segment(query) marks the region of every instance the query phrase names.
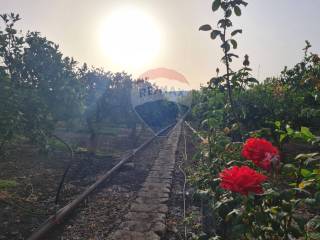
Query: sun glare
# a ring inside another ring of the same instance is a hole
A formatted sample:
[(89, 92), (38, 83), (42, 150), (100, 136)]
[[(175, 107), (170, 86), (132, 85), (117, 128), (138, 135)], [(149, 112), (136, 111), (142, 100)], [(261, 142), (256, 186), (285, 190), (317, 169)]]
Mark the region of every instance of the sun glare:
[(101, 35), (101, 44), (106, 56), (112, 63), (128, 69), (141, 67), (148, 62), (152, 61), (159, 52), (161, 38), (159, 29), (152, 18), (142, 11), (136, 8), (130, 7), (125, 8), (120, 8), (109, 15), (102, 24)]

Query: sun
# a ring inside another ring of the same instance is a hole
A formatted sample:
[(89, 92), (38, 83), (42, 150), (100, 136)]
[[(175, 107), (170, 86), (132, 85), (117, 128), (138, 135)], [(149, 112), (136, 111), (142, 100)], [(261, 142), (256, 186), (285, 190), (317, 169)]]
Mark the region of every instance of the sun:
[(105, 19), (100, 30), (101, 34), (101, 46), (106, 56), (112, 63), (124, 68), (134, 69), (139, 68), (151, 61), (156, 57), (160, 50), (161, 40), (161, 36), (160, 31), (153, 18), (138, 8), (130, 7), (124, 7), (126, 8), (121, 8), (114, 11)]

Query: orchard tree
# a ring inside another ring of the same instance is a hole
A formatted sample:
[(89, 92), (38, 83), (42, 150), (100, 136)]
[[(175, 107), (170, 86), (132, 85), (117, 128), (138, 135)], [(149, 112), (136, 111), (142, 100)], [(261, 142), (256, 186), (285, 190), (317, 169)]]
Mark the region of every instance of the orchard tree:
[(0, 139), (0, 146), (4, 147), (4, 144), (17, 135), (26, 136), (35, 143), (45, 144), (47, 139), (53, 132), (55, 125), (58, 121), (69, 121), (81, 115), (83, 94), (81, 84), (76, 75), (76, 62), (72, 59), (63, 56), (57, 45), (43, 37), (37, 32), (29, 32), (25, 35), (13, 28), (14, 24), (20, 19), (19, 15), (11, 14), (5, 14), (1, 15), (3, 23), (0, 29), (0, 72), (1, 82), (0, 87), (2, 102), (0, 109), (1, 120)]

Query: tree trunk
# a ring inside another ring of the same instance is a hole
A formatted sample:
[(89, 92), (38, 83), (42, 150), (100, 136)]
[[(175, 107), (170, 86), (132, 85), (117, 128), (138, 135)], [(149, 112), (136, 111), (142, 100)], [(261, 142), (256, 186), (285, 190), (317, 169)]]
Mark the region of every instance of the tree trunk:
[(87, 119), (87, 123), (88, 129), (90, 133), (88, 148), (88, 152), (90, 155), (94, 155), (96, 154), (97, 146), (97, 135), (94, 126), (93, 120), (89, 117)]

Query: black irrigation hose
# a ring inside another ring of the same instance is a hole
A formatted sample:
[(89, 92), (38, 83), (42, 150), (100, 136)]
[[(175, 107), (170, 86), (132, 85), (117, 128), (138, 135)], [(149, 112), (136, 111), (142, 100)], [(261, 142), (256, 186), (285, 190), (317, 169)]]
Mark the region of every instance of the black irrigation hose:
[(60, 209), (53, 215), (46, 220), (27, 240), (36, 240), (43, 239), (43, 236), (49, 232), (53, 227), (57, 225), (76, 207), (93, 191), (103, 182), (108, 178), (115, 172), (122, 167), (122, 165), (132, 158), (138, 152), (143, 149), (151, 143), (158, 136), (177, 124), (181, 124), (181, 120), (180, 122), (169, 125), (165, 128), (157, 132), (155, 136), (146, 141), (132, 152), (129, 156), (124, 157), (118, 164), (108, 171), (98, 180), (72, 201), (68, 204)]
[(64, 144), (68, 149), (70, 153), (70, 158), (71, 158), (67, 166), (67, 167), (64, 172), (59, 184), (58, 189), (56, 195), (55, 202), (56, 206), (58, 203), (61, 190), (66, 176), (73, 163), (74, 157), (74, 152), (71, 146), (59, 137), (55, 135), (52, 135), (52, 137), (53, 137)]

